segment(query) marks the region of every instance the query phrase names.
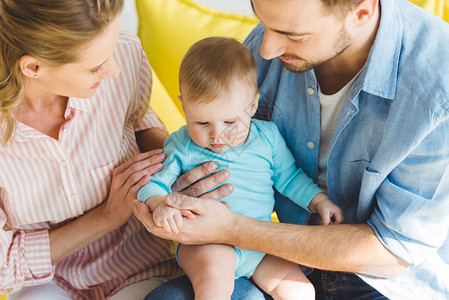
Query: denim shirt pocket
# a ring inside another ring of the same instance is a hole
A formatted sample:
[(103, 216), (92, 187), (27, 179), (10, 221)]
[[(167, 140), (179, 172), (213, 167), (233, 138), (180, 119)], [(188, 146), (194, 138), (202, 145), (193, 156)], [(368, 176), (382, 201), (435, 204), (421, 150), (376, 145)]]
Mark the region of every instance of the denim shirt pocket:
[(366, 222), (373, 210), (376, 203), (376, 199), (375, 195), (377, 190), (381, 184), (385, 176), (379, 171), (375, 169), (368, 165), (363, 172), (361, 187), (359, 197), (357, 212), (357, 222)]

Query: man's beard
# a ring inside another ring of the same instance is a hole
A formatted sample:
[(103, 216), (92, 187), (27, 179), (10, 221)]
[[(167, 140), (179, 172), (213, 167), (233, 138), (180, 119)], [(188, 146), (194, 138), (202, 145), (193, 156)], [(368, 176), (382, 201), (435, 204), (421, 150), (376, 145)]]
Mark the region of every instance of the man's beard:
[(347, 32), (345, 27), (343, 26), (339, 32), (339, 36), (336, 42), (333, 47), (333, 52), (329, 56), (325, 58), (315, 62), (311, 62), (307, 61), (300, 57), (293, 54), (288, 54), (282, 55), (283, 58), (292, 59), (296, 59), (303, 63), (299, 66), (296, 64), (290, 64), (285, 62), (281, 60), (282, 66), (289, 71), (295, 73), (299, 73), (307, 71), (329, 61), (338, 56), (342, 53), (349, 47), (352, 42), (352, 38)]

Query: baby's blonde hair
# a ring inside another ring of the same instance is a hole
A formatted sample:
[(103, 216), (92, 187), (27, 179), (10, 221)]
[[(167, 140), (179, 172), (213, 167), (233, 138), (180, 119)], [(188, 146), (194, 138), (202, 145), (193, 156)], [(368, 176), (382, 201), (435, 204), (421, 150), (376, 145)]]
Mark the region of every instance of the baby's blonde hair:
[(75, 62), (79, 59), (77, 51), (97, 37), (120, 12), (123, 6), (123, 0), (0, 0), (0, 132), (0, 141), (4, 146), (13, 139), (16, 128), (16, 121), (12, 114), (12, 110), (22, 102), (24, 93), (24, 87), (19, 62), (22, 56), (30, 55), (42, 62), (55, 66)]
[(209, 103), (218, 97), (222, 91), (228, 91), (233, 80), (245, 80), (252, 85), (257, 93), (257, 68), (252, 54), (247, 47), (234, 39), (226, 37), (208, 37), (197, 42), (188, 50), (183, 59), (180, 67), (179, 78), (179, 83), (182, 99), (191, 103), (200, 102)]

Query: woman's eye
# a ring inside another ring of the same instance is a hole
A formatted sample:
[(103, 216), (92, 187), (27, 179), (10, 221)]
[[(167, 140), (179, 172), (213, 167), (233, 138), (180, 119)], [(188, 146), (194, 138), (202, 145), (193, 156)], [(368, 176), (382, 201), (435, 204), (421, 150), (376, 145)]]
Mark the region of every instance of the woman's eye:
[(208, 125), (208, 122), (198, 122), (196, 123), (202, 126)]
[(235, 120), (231, 120), (233, 121), (225, 121), (224, 123), (229, 125), (230, 124), (234, 124), (235, 122)]
[(98, 73), (99, 73), (102, 68), (102, 66), (98, 68), (96, 68), (90, 71), (91, 74), (94, 75)]

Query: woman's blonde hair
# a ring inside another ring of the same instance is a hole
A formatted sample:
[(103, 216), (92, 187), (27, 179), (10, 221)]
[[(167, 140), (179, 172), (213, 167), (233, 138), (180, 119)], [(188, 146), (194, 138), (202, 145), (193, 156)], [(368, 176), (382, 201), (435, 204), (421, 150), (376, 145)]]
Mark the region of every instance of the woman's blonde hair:
[(257, 91), (257, 69), (254, 58), (248, 48), (239, 42), (231, 38), (225, 37), (210, 37), (201, 40), (192, 45), (185, 55), (180, 66), (179, 79), (179, 83), (182, 99), (191, 102), (210, 102), (217, 98), (222, 91), (228, 91), (233, 80), (237, 78), (245, 80), (254, 86), (255, 91)]
[(104, 29), (120, 12), (123, 6), (123, 0), (0, 0), (0, 132), (0, 140), (4, 146), (13, 139), (16, 128), (16, 121), (12, 114), (12, 109), (20, 104), (23, 99), (24, 89), (21, 70), (19, 64), (20, 58), (26, 55), (30, 55), (42, 62), (56, 66), (78, 61), (77, 50), (81, 47), (86, 45), (101, 33)]

